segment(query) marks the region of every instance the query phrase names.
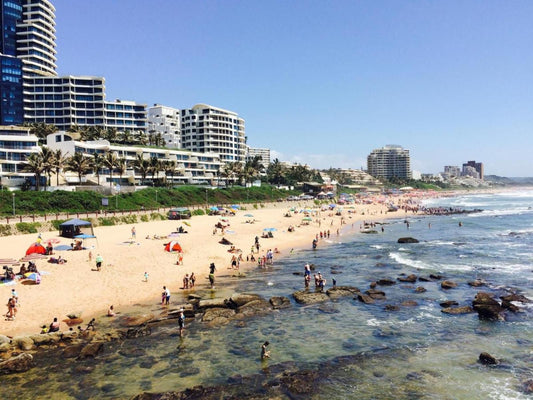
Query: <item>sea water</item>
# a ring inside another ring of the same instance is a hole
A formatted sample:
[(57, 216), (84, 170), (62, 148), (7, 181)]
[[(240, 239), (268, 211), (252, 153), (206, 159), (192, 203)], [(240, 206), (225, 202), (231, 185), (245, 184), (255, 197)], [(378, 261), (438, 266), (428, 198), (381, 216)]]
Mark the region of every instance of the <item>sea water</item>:
[[(294, 369), (319, 368), (321, 382), (312, 399), (531, 399), (522, 389), (524, 382), (533, 378), (533, 339), (532, 304), (518, 304), (523, 312), (508, 315), (504, 322), (479, 321), (477, 314), (448, 315), (441, 312), (440, 302), (453, 299), (461, 305), (470, 305), (477, 291), (487, 291), (499, 296), (512, 291), (533, 299), (533, 190), (494, 194), (468, 194), (428, 201), (425, 205), (484, 210), (478, 213), (443, 216), (412, 216), (387, 222), (376, 234), (361, 234), (359, 222), (351, 223), (349, 217), (343, 231), (320, 241), (317, 250), (303, 249), (275, 261), (272, 267), (252, 271), (244, 278), (235, 278), (223, 283), (224, 294), (235, 292), (258, 293), (265, 297), (284, 296), (291, 298), (291, 307), (254, 318), (236, 321), (221, 327), (207, 328), (200, 322), (188, 324), (184, 338), (178, 337), (174, 321), (154, 328), (152, 336), (106, 344), (104, 353), (93, 360), (78, 361), (64, 358), (57, 351), (36, 357), (37, 367), (23, 374), (2, 376), (0, 398), (128, 398), (141, 392), (180, 391), (196, 385), (223, 385), (237, 377), (264, 373), (265, 365), (259, 358), (261, 343), (270, 341), (271, 355), (266, 366), (289, 365)], [(371, 282), (384, 278), (392, 279), (411, 274), (423, 277), (435, 274), (457, 283), (456, 289), (441, 289), (440, 281), (403, 283), (378, 288), (386, 292), (386, 299), (368, 305), (350, 297), (313, 305), (297, 305), (290, 296), (294, 291), (303, 289), (303, 267), (308, 261), (327, 278), (327, 288), (335, 278), (338, 286), (355, 286), (365, 292)], [(487, 352), (500, 360), (499, 366), (487, 367), (477, 363), (480, 352)], [(405, 236), (417, 238), (420, 242), (415, 244), (397, 244), (397, 238)], [(485, 281), (488, 286), (475, 288), (467, 284), (477, 279)], [(355, 356), (354, 361), (340, 364), (336, 361), (342, 357)], [(386, 304), (400, 306), (397, 311), (385, 311)], [(158, 311), (157, 305), (146, 305), (146, 310)], [(416, 305), (401, 305), (408, 300), (415, 301)], [(416, 287), (426, 288), (424, 293), (415, 292)]]

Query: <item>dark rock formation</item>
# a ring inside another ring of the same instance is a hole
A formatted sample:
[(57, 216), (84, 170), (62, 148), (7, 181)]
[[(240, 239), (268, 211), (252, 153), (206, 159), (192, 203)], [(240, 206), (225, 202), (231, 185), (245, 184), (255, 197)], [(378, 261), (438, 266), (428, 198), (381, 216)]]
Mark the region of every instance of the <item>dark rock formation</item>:
[(242, 306), (252, 301), (261, 299), (261, 296), (254, 294), (234, 294), (231, 298), (226, 301), (226, 303), (228, 307), (237, 308)]
[(378, 290), (374, 289), (370, 289), (366, 291), (365, 294), (369, 296), (373, 299), (377, 300), (386, 299), (385, 292)]
[(498, 363), (497, 359), (488, 353), (484, 352), (482, 352), (479, 356), (479, 362), (484, 365), (497, 365)]
[(418, 278), (420, 280), (418, 281), (425, 282), (430, 282), (431, 280), (431, 279), (427, 277), (422, 277), (422, 276)]
[(371, 297), (367, 295), (360, 293), (359, 293), (357, 297), (358, 300), (366, 304), (372, 304), (374, 303), (374, 299)]
[(300, 291), (297, 291), (292, 294), (297, 303), (304, 304), (310, 304), (322, 302), (328, 300), (329, 298), (327, 294), (323, 292)]
[(238, 308), (238, 313), (244, 316), (248, 317), (252, 316), (261, 315), (270, 312), (272, 309), (271, 304), (267, 301), (263, 299), (258, 299), (246, 303)]
[(444, 289), (451, 289), (457, 287), (457, 283), (454, 282), (449, 280), (446, 280), (441, 283), (441, 287)]
[(486, 320), (504, 320), (504, 308), (502, 308), (498, 302), (494, 299), (490, 293), (482, 292), (478, 292), (475, 297), (473, 301), (473, 306), (474, 310), (478, 312), (479, 319)]
[(449, 307), (454, 306), (460, 304), (456, 301), (452, 300), (449, 300), (445, 301), (438, 304), (442, 307)]
[(337, 287), (331, 288), (326, 291), (326, 293), (330, 298), (334, 299), (342, 297), (351, 296), (355, 294), (360, 292), (360, 291), (357, 287), (345, 286), (339, 286)]
[(278, 309), (287, 308), (291, 306), (290, 300), (287, 297), (283, 296), (275, 296), (269, 299), (269, 301), (272, 306), (274, 309)]
[(387, 304), (386, 306), (385, 304), (384, 310), (387, 311), (397, 311), (401, 308), (397, 305)]
[(442, 309), (441, 312), (444, 313), (457, 315), (460, 314), (464, 314), (471, 313), (475, 312), (473, 308), (469, 306), (464, 306), (460, 307), (447, 307)]
[(396, 282), (394, 280), (386, 278), (382, 279), (380, 279), (376, 281), (377, 284), (383, 286), (390, 286), (395, 284)]
[(478, 287), (483, 286), (487, 285), (485, 284), (487, 283), (481, 280), (477, 279), (476, 280), (468, 282), (468, 285), (474, 287)]
[(399, 238), (397, 242), (400, 243), (419, 243), (419, 240), (411, 237), (401, 237), (403, 238)]
[(103, 349), (103, 343), (101, 342), (95, 341), (97, 342), (91, 342), (84, 346), (80, 353), (78, 357), (78, 359), (82, 360), (83, 359), (90, 358), (88, 357), (95, 358)]
[(232, 309), (226, 308), (208, 308), (202, 317), (202, 321), (211, 323), (216, 325), (220, 325), (228, 323), (230, 318), (234, 317), (236, 312)]
[(423, 293), (427, 291), (427, 289), (423, 288), (425, 287), (419, 286), (413, 290), (417, 293)]
[(435, 280), (440, 280), (444, 278), (445, 277), (439, 274), (430, 274), (429, 277), (430, 279)]
[(155, 318), (153, 314), (141, 314), (143, 315), (128, 316), (122, 319), (122, 325), (128, 327), (132, 327), (141, 325)]
[(416, 306), (419, 304), (416, 301), (412, 300), (406, 300), (402, 302), (401, 305), (402, 306), (411, 307)]
[(4, 374), (17, 373), (28, 371), (30, 369), (34, 366), (33, 357), (32, 355), (26, 353), (22, 353), (7, 360), (0, 362), (0, 374)]
[(412, 283), (416, 282), (417, 278), (417, 276), (413, 274), (409, 274), (411, 275), (400, 277), (398, 277), (397, 280), (401, 282), (408, 282)]

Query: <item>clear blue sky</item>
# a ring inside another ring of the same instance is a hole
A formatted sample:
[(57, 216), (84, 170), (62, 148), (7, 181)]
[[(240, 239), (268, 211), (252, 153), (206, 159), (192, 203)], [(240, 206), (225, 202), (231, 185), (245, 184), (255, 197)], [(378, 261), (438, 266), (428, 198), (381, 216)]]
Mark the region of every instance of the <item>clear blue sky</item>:
[(53, 0), (57, 17), (58, 65), (60, 74), (105, 76), (108, 100), (118, 98), (185, 108), (204, 103), (235, 111), (246, 120), (246, 132), (250, 146), (271, 148), (280, 159), (305, 163), (317, 168), (339, 167), (366, 168), (366, 156), (374, 149), (389, 144), (398, 144), (410, 150), (413, 169), (423, 172), (440, 172), (444, 165), (459, 165), (469, 160), (484, 161), (486, 173), (508, 176), (533, 176), (533, 1), (427, 1), (201, 0)]

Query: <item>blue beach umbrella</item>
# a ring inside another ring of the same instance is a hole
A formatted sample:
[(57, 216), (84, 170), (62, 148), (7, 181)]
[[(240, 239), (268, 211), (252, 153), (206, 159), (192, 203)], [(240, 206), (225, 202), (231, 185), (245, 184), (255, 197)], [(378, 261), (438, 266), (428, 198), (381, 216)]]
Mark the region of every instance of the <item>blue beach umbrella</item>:
[(210, 210), (213, 211), (218, 211), (219, 210), (218, 207), (212, 206), (214, 207), (210, 207)]
[(233, 204), (235, 205), (231, 205), (231, 208), (235, 209), (239, 209), (241, 207), (239, 205)]
[(269, 228), (264, 228), (263, 231), (270, 232), (276, 231), (278, 229), (271, 227)]
[(97, 236), (86, 234), (82, 234), (74, 236), (74, 238), (81, 239), (97, 238), (95, 237)]
[(244, 217), (254, 217), (254, 215), (250, 214), (245, 214)]

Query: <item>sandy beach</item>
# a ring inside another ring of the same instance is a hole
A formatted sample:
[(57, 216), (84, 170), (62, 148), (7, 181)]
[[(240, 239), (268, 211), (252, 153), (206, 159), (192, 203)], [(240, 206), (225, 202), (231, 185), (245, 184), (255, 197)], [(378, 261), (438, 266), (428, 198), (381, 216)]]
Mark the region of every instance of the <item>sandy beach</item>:
[[(274, 259), (287, 256), (292, 248), (311, 247), (313, 238), (321, 231), (330, 230), (331, 235), (343, 234), (343, 228), (354, 226), (353, 232), (358, 231), (361, 223), (405, 216), (405, 211), (388, 212), (384, 203), (358, 204), (345, 207), (340, 216), (333, 211), (321, 211), (317, 207), (309, 225), (302, 224), (303, 214), (292, 214), (291, 218), (284, 216), (292, 206), (300, 210), (305, 204), (283, 202), (268, 204), (258, 209), (239, 210), (236, 215), (227, 217), (229, 224), (223, 236), (220, 229), (214, 234), (214, 226), (220, 220), (221, 216), (195, 216), (188, 220), (189, 227), (180, 221), (161, 221), (94, 228), (97, 239), (86, 239), (84, 245), (89, 249), (80, 251), (56, 251), (54, 257), (60, 255), (69, 262), (61, 265), (48, 263), (46, 259), (35, 261), (42, 276), (40, 285), (25, 285), (20, 282), (13, 285), (0, 285), (0, 295), (4, 302), (3, 316), (7, 311), (6, 304), (13, 288), (18, 292), (20, 305), (15, 321), (0, 320), (0, 333), (9, 336), (38, 333), (42, 325), (49, 325), (55, 316), (61, 321), (67, 318), (67, 314), (80, 312), (85, 322), (93, 318), (104, 318), (110, 305), (118, 311), (139, 303), (155, 303), (160, 299), (163, 286), (167, 286), (177, 302), (184, 275), (193, 272), (197, 277), (196, 288), (206, 288), (208, 284), (209, 264), (216, 263), (216, 286), (224, 286), (224, 278), (236, 272), (230, 269), (232, 253), (227, 252), (231, 247), (218, 243), (223, 237), (232, 242), (237, 249), (242, 249), (244, 260), (240, 265), (240, 271), (245, 273), (249, 268), (258, 268), (257, 262), (245, 262), (256, 236), (261, 236), (265, 228), (274, 228), (273, 238), (260, 239), (260, 256), (264, 255), (268, 249), (279, 249)], [(37, 234), (0, 237), (1, 258), (21, 259), (28, 247), (37, 240)], [(164, 251), (164, 244), (176, 239), (183, 248), (183, 265), (176, 265), (178, 255)], [(72, 240), (59, 237), (57, 232), (42, 232), (43, 243), (52, 238), (61, 240), (58, 245), (69, 245)], [(154, 234), (164, 238), (176, 230), (181, 225), (189, 232), (176, 237), (153, 239)], [(104, 259), (101, 271), (96, 271), (95, 258), (99, 253)], [(287, 230), (290, 224), (296, 228), (292, 233)], [(132, 226), (136, 229), (136, 238), (132, 238)], [(61, 322), (61, 330), (68, 329), (67, 324)], [(327, 243), (319, 240), (318, 250)], [(147, 282), (144, 277), (145, 272), (149, 275)], [(251, 213), (254, 218), (244, 216)]]

